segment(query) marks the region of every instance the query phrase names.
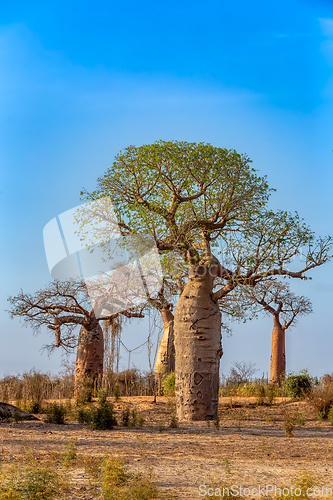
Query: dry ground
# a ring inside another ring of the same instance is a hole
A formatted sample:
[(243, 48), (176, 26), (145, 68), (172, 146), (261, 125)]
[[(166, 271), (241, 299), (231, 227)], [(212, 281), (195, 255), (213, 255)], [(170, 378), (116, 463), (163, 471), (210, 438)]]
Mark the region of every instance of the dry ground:
[[(109, 431), (92, 431), (88, 426), (70, 422), (62, 426), (36, 422), (0, 423), (0, 453), (2, 464), (22, 463), (30, 451), (37, 460), (49, 459), (61, 468), (59, 453), (63, 451), (66, 442), (75, 440), (78, 453), (85, 455), (101, 455), (110, 453), (123, 458), (133, 472), (151, 472), (154, 483), (165, 490), (174, 492), (176, 499), (199, 499), (199, 485), (220, 484), (231, 484), (253, 487), (259, 485), (291, 485), (296, 475), (305, 470), (318, 477), (318, 484), (333, 488), (333, 427), (328, 421), (318, 422), (315, 414), (304, 402), (294, 403), (280, 397), (272, 406), (255, 406), (255, 398), (221, 398), (219, 411), (220, 423), (219, 429), (212, 423), (201, 422), (181, 425), (174, 430), (169, 427), (171, 416), (174, 410), (174, 403), (170, 399), (159, 397), (154, 405), (152, 397), (123, 398), (115, 407), (118, 413), (127, 405), (138, 410), (146, 418), (143, 427), (130, 429), (119, 426)], [(76, 468), (71, 472), (75, 490), (73, 500), (95, 498), (90, 490), (88, 479), (83, 469)], [(295, 411), (304, 413), (305, 425), (294, 428), (294, 438), (286, 438), (283, 428), (283, 422), (286, 412)]]

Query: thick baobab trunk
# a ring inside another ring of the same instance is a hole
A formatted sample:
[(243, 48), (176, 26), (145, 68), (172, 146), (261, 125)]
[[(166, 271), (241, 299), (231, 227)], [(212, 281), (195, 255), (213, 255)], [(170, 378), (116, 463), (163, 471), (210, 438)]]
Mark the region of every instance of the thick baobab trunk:
[(175, 371), (175, 359), (174, 336), (174, 317), (171, 311), (167, 308), (164, 308), (160, 311), (163, 319), (164, 330), (157, 354), (156, 360), (155, 371), (155, 375), (159, 377), (162, 375), (170, 373)]
[(285, 329), (281, 325), (278, 317), (275, 315), (273, 316), (274, 322), (274, 326), (272, 334), (272, 348), (271, 352), (270, 375), (270, 381), (273, 385), (281, 386), (283, 379), (285, 375), (286, 367), (285, 344)]
[(177, 411), (177, 417), (184, 421), (207, 420), (216, 418), (218, 407), (219, 381), (219, 365), (222, 354), (221, 339), (221, 314), (217, 304), (211, 300), (213, 279), (208, 272), (202, 277), (191, 277), (185, 287), (176, 307), (174, 322), (175, 348), (176, 397)]
[(76, 360), (75, 375), (75, 398), (86, 399), (91, 397), (93, 390), (102, 383), (103, 369), (104, 345), (102, 328), (97, 320), (92, 324), (90, 330), (82, 325), (79, 335)]

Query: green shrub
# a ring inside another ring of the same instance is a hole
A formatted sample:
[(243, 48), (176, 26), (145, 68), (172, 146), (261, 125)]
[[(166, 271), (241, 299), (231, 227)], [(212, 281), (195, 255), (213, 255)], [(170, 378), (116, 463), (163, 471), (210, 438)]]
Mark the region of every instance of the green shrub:
[(171, 397), (175, 396), (175, 374), (176, 373), (172, 372), (169, 374), (164, 378), (162, 383), (164, 394)]
[(284, 383), (284, 390), (287, 396), (291, 397), (292, 399), (297, 400), (303, 398), (311, 391), (312, 385), (312, 379), (306, 370), (302, 370), (298, 375), (289, 375), (286, 379)]
[(92, 411), (92, 417), (91, 422), (93, 429), (98, 430), (106, 430), (111, 429), (118, 424), (117, 423), (114, 413), (113, 405), (106, 400), (107, 397), (105, 389), (104, 391), (99, 391), (98, 396), (98, 407)]
[(66, 408), (62, 405), (56, 403), (52, 403), (54, 404), (49, 405), (46, 411), (46, 417), (45, 422), (47, 423), (58, 424), (60, 425), (65, 424), (65, 420), (67, 413), (67, 412)]
[(92, 421), (92, 412), (90, 409), (80, 408), (77, 411), (77, 416), (76, 416), (78, 423), (83, 424), (85, 423), (90, 424)]
[(43, 413), (42, 412), (41, 404), (40, 403), (33, 400), (29, 403), (27, 411), (33, 414)]

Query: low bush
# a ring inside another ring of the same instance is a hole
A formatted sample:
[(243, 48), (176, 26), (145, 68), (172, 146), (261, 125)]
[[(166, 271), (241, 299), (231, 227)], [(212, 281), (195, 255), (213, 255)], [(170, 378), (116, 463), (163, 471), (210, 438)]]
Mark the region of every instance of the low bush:
[(65, 421), (67, 413), (67, 409), (63, 405), (55, 403), (48, 405), (46, 412), (46, 417), (44, 422), (49, 423), (61, 425), (65, 424)]
[(67, 489), (67, 484), (63, 477), (55, 470), (53, 468), (45, 466), (29, 466), (24, 471), (12, 470), (8, 478), (0, 484), (0, 500), (52, 500), (59, 497), (60, 494)]
[(107, 430), (112, 428), (117, 425), (117, 421), (114, 412), (113, 405), (107, 401), (106, 389), (98, 392), (98, 407), (92, 410), (91, 419), (91, 424), (94, 430)]
[(162, 383), (163, 391), (166, 396), (173, 397), (175, 396), (175, 374), (176, 373), (172, 372), (169, 374), (164, 378)]
[(305, 398), (307, 394), (311, 391), (313, 384), (312, 379), (306, 369), (297, 374), (299, 375), (291, 374), (287, 377), (284, 383), (284, 391), (286, 395), (290, 397), (294, 400), (298, 400), (302, 398)]
[(129, 500), (131, 499), (150, 500), (158, 497), (158, 489), (151, 481), (149, 478), (140, 474), (130, 474), (125, 467), (123, 461), (113, 456), (109, 456), (104, 459), (101, 465), (99, 475), (99, 480), (101, 495), (104, 500)]
[(83, 424), (91, 424), (92, 418), (92, 409), (80, 408), (77, 410), (76, 417), (78, 423)]
[(307, 402), (310, 406), (316, 410), (317, 414), (320, 419), (327, 419), (331, 408), (333, 404), (333, 384), (327, 384), (316, 386), (318, 387), (313, 387), (306, 397)]

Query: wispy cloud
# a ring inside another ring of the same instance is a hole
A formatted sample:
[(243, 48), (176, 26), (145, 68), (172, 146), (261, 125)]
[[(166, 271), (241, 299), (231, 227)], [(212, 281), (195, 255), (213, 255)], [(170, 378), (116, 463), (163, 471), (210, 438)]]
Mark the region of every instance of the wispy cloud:
[(319, 22), (321, 29), (323, 35), (327, 38), (333, 38), (333, 19), (329, 18), (319, 18)]

